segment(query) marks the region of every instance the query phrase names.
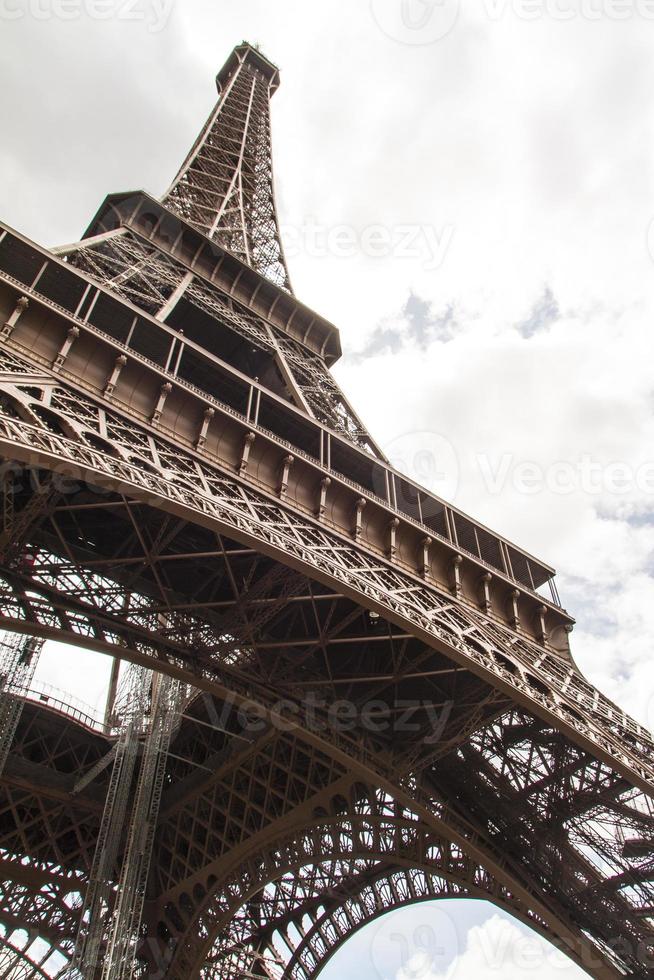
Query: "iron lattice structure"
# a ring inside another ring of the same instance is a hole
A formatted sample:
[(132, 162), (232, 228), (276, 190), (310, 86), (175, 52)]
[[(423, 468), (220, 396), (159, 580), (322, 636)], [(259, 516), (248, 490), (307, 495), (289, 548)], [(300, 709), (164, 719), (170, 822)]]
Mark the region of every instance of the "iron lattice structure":
[(128, 671), (115, 669), (104, 719), (28, 693), (2, 739), (12, 747), (0, 780), (0, 974), (9, 977), (279, 978), (309, 980), (351, 933), (386, 910), (430, 898), (486, 898), (531, 926), (600, 980), (654, 977), (654, 756), (650, 735), (583, 678), (569, 651), (570, 617), (559, 603), (552, 568), (410, 481), (390, 466), (329, 373), (341, 350), (336, 328), (295, 299), (286, 271), (273, 198), (269, 106), (278, 70), (255, 49), (243, 43), (218, 75), (220, 100), (171, 189), (160, 202), (143, 193), (113, 195), (105, 201), (81, 243), (53, 253), (0, 225), (0, 451), (3, 457), (4, 532), (0, 542), (0, 614), (4, 628), (38, 639), (54, 638), (109, 654)]

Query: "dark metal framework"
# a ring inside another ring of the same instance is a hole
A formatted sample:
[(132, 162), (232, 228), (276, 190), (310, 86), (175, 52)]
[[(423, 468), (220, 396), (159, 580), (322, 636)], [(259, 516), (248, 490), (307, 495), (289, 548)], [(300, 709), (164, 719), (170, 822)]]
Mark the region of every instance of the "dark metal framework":
[(597, 978), (654, 977), (654, 757), (651, 735), (590, 685), (575, 666), (567, 642), (573, 621), (559, 603), (551, 568), (392, 470), (328, 371), (340, 352), (337, 330), (294, 298), (286, 271), (273, 198), (269, 106), (279, 73), (255, 48), (238, 46), (217, 78), (221, 99), (163, 201), (138, 193), (107, 198), (82, 242), (53, 254), (0, 225), (0, 447), (3, 463), (3, 535), (0, 539), (0, 617), (5, 628), (38, 639), (55, 638), (107, 653), (130, 667), (120, 683), (115, 669), (106, 717), (101, 723), (23, 692), (21, 712), (7, 728), (11, 751), (0, 779), (0, 975), (13, 977), (290, 978), (309, 980), (351, 933), (386, 910), (430, 898), (484, 897), (530, 925)]

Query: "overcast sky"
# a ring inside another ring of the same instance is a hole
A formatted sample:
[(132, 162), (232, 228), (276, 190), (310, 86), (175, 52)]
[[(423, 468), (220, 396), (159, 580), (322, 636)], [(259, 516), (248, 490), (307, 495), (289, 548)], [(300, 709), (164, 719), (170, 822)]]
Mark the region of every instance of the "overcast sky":
[[(592, 680), (650, 727), (654, 720), (652, 657), (654, 548), (653, 230), (654, 5), (646, 0), (429, 0), (230, 0), (103, 0), (108, 19), (97, 20), (98, 0), (4, 0), (0, 0), (1, 165), (0, 216), (45, 245), (77, 239), (106, 192), (142, 188), (162, 194), (215, 100), (214, 76), (235, 42), (255, 41), (282, 69), (282, 85), (272, 104), (279, 212), (286, 236), (291, 274), (298, 296), (340, 326), (345, 355), (335, 372), (374, 434), (399, 466), (558, 568), (563, 603), (579, 620), (572, 638), (577, 661)], [(520, 966), (521, 930), (482, 905), (449, 912), (460, 931), (441, 958), (419, 953), (423, 909), (373, 927), (352, 940), (324, 976), (365, 980), (431, 980), (447, 976), (565, 978), (582, 975), (538, 955)], [(52, 648), (42, 675), (67, 687), (89, 662)], [(377, 953), (393, 935), (410, 936), (408, 960)]]

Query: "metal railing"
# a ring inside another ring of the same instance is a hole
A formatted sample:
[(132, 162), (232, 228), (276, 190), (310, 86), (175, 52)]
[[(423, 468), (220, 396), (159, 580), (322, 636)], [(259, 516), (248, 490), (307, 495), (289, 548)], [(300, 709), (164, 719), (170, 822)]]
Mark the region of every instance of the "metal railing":
[(45, 683), (33, 681), (28, 690), (23, 693), (25, 700), (41, 705), (66, 716), (92, 730), (105, 734), (110, 734), (105, 725), (102, 712), (83, 702), (67, 692)]

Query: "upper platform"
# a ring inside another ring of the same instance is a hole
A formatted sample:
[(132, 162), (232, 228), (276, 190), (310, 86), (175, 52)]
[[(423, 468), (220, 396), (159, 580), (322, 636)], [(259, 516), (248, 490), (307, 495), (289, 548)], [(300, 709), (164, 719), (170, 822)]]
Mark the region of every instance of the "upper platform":
[(216, 82), (220, 93), (241, 66), (245, 62), (254, 69), (262, 73), (265, 78), (269, 81), (271, 94), (278, 89), (280, 82), (279, 69), (268, 59), (263, 55), (259, 49), (255, 46), (244, 41), (235, 48), (217, 75)]
[(269, 279), (215, 239), (210, 239), (189, 222), (143, 191), (108, 194), (84, 234), (84, 241), (124, 228), (141, 235), (199, 274), (220, 286), (227, 287), (232, 295), (319, 356), (330, 368), (342, 355), (340, 333), (336, 326), (301, 302), (293, 295)]

